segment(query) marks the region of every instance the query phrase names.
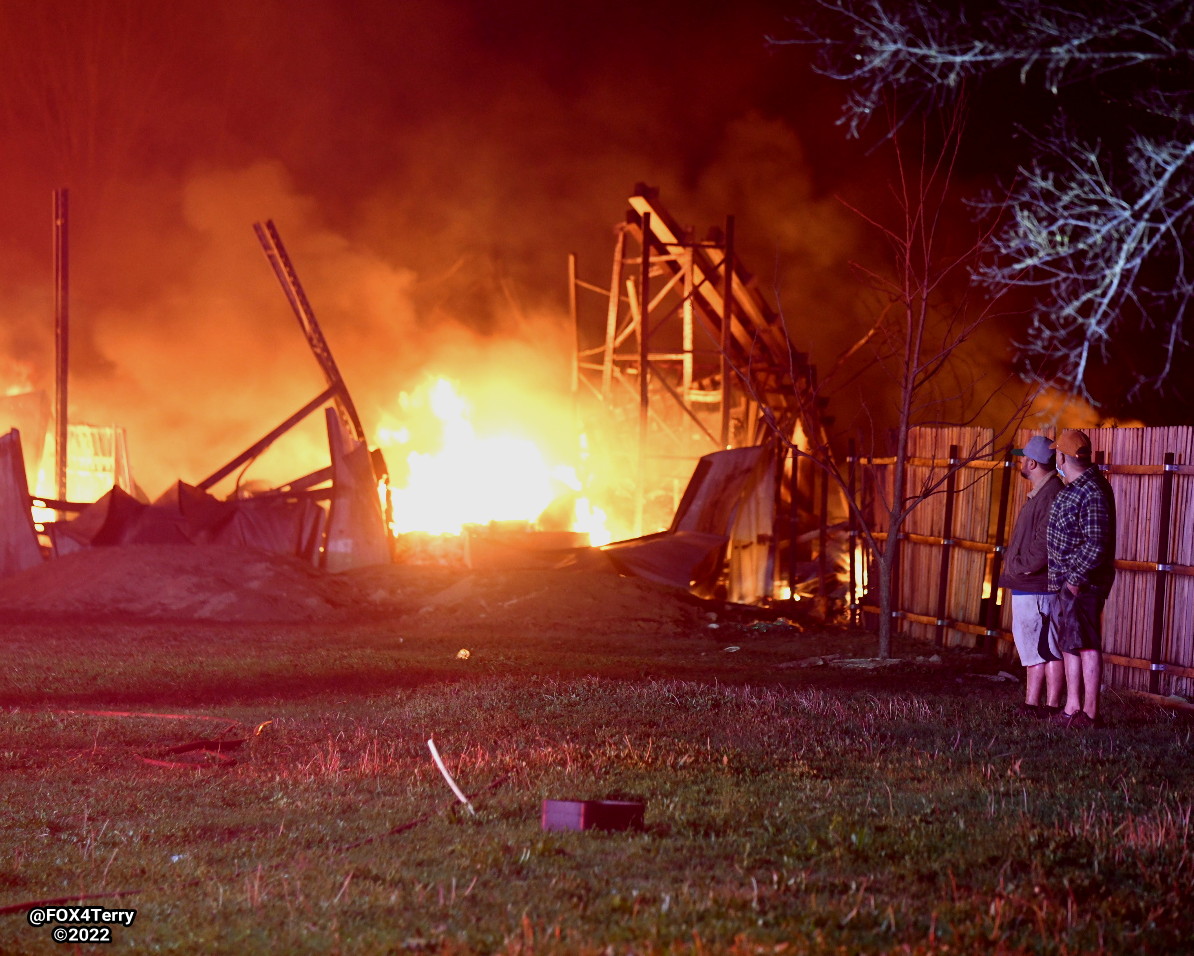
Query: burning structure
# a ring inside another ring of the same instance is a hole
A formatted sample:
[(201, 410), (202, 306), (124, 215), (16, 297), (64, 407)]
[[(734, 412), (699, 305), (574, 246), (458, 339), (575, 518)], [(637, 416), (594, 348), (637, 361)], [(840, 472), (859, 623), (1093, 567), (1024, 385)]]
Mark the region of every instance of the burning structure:
[[(58, 434), (70, 434), (68, 445), (59, 438), (52, 449), (58, 466), (59, 498), (29, 496), (30, 478), (46, 471), (26, 464), (18, 428), (13, 428), (0, 446), (3, 506), (7, 517), (0, 557), (0, 573), (13, 573), (40, 562), (43, 553), (56, 557), (85, 547), (145, 543), (203, 543), (241, 546), (301, 557), (331, 571), (390, 560), (390, 546), (383, 513), (387, 475), (383, 456), (368, 449), (364, 429), (350, 395), (273, 222), (262, 222), (253, 227), (325, 378), (326, 388), (253, 445), (193, 486), (181, 481), (150, 504), (134, 484), (120, 429), (112, 429), (107, 454), (92, 455), (69, 483), (71, 453), (106, 437), (103, 428), (67, 425), (61, 404), (57, 414)], [(248, 490), (237, 483), (231, 496), (221, 501), (209, 490), (256, 458), (299, 423), (320, 409), (325, 409), (330, 465), (274, 488)], [(40, 462), (46, 426), (45, 400), (26, 394), (7, 398), (11, 418), (19, 413), (33, 439), (28, 462)], [(96, 500), (88, 501), (84, 484), (109, 488)], [(70, 500), (71, 492), (83, 492), (80, 500)]]
[[(107, 464), (91, 475), (106, 488), (89, 496), (77, 481), (50, 497), (32, 470), (5, 465), (4, 507), (16, 515), (33, 487), (37, 522), (7, 522), (3, 574), (81, 547), (144, 542), (198, 542), (248, 546), (299, 556), (331, 571), (418, 554), (407, 539), (443, 533), (462, 543), (463, 560), (474, 566), (510, 563), (557, 566), (586, 559), (608, 561), (618, 570), (750, 604), (774, 598), (780, 548), (794, 549), (816, 509), (808, 459), (796, 455), (825, 445), (812, 367), (791, 345), (781, 317), (768, 305), (734, 255), (733, 218), (701, 240), (675, 222), (652, 189), (640, 185), (630, 198), (626, 220), (617, 227), (610, 288), (581, 281), (574, 258), (570, 261), (571, 312), (578, 343), (572, 381), (580, 440), (576, 467), (551, 466), (529, 442), (490, 450), (471, 429), (464, 402), (445, 378), (431, 383), (423, 399), (444, 429), (445, 444), (437, 456), (406, 455), (401, 482), (393, 482), (381, 448), (370, 449), (365, 428), (274, 224), (258, 223), (254, 230), (323, 375), (325, 388), (263, 437), (194, 485), (179, 482), (151, 504), (138, 494), (120, 429), (109, 429)], [(284, 483), (244, 483), (244, 470), (298, 425), (323, 408), (330, 465)], [(455, 499), (481, 499), (480, 489), (502, 487), (527, 493), (518, 517), (484, 509), (470, 521), (435, 514), (419, 483), (443, 497), (456, 480), (472, 484)], [(20, 434), (29, 436), (25, 458), (36, 462), (49, 417), (45, 401), (9, 399), (10, 420), (21, 410)], [(101, 438), (98, 430), (71, 424), (66, 458), (78, 469), (82, 441)], [(4, 453), (19, 462), (19, 438), (13, 437)], [(222, 500), (213, 492), (231, 479), (233, 488)], [(381, 445), (405, 440), (378, 430)], [(507, 482), (500, 480), (503, 462), (511, 464)]]
[[(596, 456), (619, 464), (606, 472), (621, 477), (621, 487), (605, 489), (605, 498), (630, 498), (636, 532), (666, 525), (673, 534), (686, 528), (729, 538), (727, 597), (746, 604), (773, 598), (782, 547), (790, 553), (813, 524), (813, 513), (827, 504), (815, 501), (813, 463), (799, 453), (825, 453), (824, 423), (809, 357), (793, 347), (781, 316), (770, 306), (734, 253), (734, 217), (702, 239), (680, 226), (662, 204), (657, 190), (639, 183), (630, 197), (626, 219), (616, 230), (610, 287), (606, 289), (579, 280), (574, 259), (570, 266), (573, 314), (579, 334), (575, 381), (585, 432)], [(582, 307), (596, 301), (596, 318), (584, 314)], [(585, 330), (597, 330), (601, 338), (590, 343)], [(708, 590), (714, 583), (706, 578), (697, 585)]]

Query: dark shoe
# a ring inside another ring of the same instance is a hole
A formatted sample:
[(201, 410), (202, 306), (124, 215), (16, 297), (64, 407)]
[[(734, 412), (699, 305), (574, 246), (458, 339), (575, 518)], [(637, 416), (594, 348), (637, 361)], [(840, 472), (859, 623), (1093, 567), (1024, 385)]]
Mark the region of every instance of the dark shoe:
[(1070, 714), (1065, 713), (1064, 710), (1060, 710), (1050, 719), (1055, 723), (1070, 729), (1082, 729), (1099, 728), (1104, 725), (1100, 717), (1092, 718), (1084, 711), (1080, 710)]
[(1022, 702), (1017, 706), (1017, 712), (1021, 715), (1034, 718), (1041, 719), (1049, 718), (1061, 709), (1057, 707), (1050, 707), (1047, 705), (1035, 705)]

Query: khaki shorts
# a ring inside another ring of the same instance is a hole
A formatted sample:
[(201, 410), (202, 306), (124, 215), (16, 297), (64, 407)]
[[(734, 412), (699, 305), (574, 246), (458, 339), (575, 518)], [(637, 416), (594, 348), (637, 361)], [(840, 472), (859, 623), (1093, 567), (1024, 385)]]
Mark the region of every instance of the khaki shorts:
[(1054, 622), (1052, 610), (1054, 594), (1011, 594), (1012, 633), (1022, 665), (1028, 667), (1061, 660), (1057, 629)]

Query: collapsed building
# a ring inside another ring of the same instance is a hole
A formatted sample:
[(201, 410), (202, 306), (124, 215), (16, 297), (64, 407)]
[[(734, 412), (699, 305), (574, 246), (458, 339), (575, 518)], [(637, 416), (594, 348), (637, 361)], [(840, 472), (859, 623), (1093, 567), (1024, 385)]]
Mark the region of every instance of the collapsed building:
[[(818, 490), (811, 456), (825, 451), (824, 425), (809, 357), (793, 348), (781, 316), (768, 304), (734, 253), (734, 218), (699, 240), (672, 218), (653, 189), (639, 185), (632, 193), (625, 221), (617, 227), (609, 288), (580, 280), (576, 260), (570, 259), (570, 306), (578, 343), (573, 379), (578, 415), (592, 455), (604, 460), (621, 485), (597, 490), (622, 499), (635, 518), (636, 536), (592, 549), (578, 536), (525, 528), (475, 528), (471, 562), (558, 568), (604, 562), (618, 571), (741, 603), (760, 603), (791, 594), (799, 577), (826, 578), (825, 562), (810, 572), (807, 539), (830, 507), (824, 482)], [(72, 501), (64, 480), (58, 498), (31, 496), (50, 417), (47, 400), (31, 393), (3, 400), (0, 421), (13, 429), (0, 439), (1, 576), (83, 548), (130, 544), (223, 544), (296, 556), (331, 571), (391, 561), (395, 550), (387, 504), (388, 470), (380, 449), (371, 449), (355, 405), (273, 222), (255, 224), (254, 230), (324, 377), (326, 388), (241, 453), (193, 485), (180, 481), (153, 502), (145, 500), (134, 482), (121, 429), (71, 424), (57, 430), (71, 468), (110, 479), (110, 490), (94, 501)], [(286, 433), (322, 409), (327, 429), (328, 467), (272, 487), (238, 488), (225, 500), (211, 493), (217, 484), (252, 462)]]
[[(111, 429), (110, 455), (93, 455), (91, 461), (78, 462), (79, 448), (102, 437), (106, 430), (84, 425), (69, 426), (70, 444), (77, 465), (112, 474), (112, 488), (92, 503), (30, 496), (29, 489), (37, 473), (48, 417), (44, 399), (34, 395), (10, 396), (0, 408), (4, 418), (22, 420), (33, 440), (27, 461), (22, 449), (21, 429), (13, 428), (0, 441), (0, 506), (6, 518), (0, 546), (0, 574), (10, 574), (83, 548), (135, 544), (211, 544), (248, 547), (302, 558), (330, 571), (389, 561), (390, 551), (382, 494), (388, 476), (383, 455), (368, 448), (365, 432), (348, 389), (273, 222), (255, 224), (254, 229), (325, 379), (326, 387), (301, 408), (231, 460), (194, 485), (180, 481), (151, 503), (135, 487), (120, 429)], [(232, 497), (221, 501), (209, 489), (259, 456), (285, 434), (322, 408), (326, 424), (330, 464), (280, 485), (243, 494), (238, 486)], [(52, 519), (34, 521), (34, 513), (54, 515)], [(63, 494), (70, 483), (62, 480)]]

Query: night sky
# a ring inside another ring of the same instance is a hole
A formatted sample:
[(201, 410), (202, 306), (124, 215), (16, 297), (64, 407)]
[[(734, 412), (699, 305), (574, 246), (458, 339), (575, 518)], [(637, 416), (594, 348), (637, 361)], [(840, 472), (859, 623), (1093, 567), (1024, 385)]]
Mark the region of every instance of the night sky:
[(302, 0), (29, 3), (0, 0), (0, 52), (7, 69), (0, 105), (4, 134), (0, 173), (0, 384), (53, 389), (52, 190), (71, 190), (72, 419), (128, 427), (134, 467), (152, 495), (177, 477), (196, 482), (314, 396), (323, 383), (250, 227), (261, 219), (276, 222), (369, 429), (392, 409), (397, 395), (429, 372), (501, 381), (514, 370), (528, 396), (566, 388), (571, 334), (566, 311), (566, 256), (576, 251), (584, 279), (608, 284), (613, 232), (635, 182), (657, 185), (671, 214), (700, 233), (734, 214), (741, 258), (785, 316), (797, 345), (824, 365), (858, 334), (865, 309), (848, 262), (870, 253), (876, 242), (837, 196), (858, 200), (874, 189), (863, 148), (836, 127), (841, 90), (811, 73), (799, 50), (767, 46), (791, 4), (747, 0), (730, 4), (679, 3)]

